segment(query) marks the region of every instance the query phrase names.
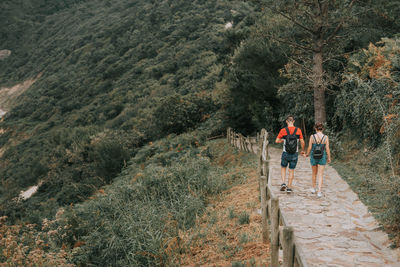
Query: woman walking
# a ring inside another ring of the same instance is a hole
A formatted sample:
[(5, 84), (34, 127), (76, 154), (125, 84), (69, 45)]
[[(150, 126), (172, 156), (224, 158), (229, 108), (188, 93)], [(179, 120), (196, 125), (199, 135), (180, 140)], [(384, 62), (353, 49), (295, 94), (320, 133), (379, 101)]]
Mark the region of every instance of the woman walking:
[(322, 196), (322, 190), (321, 192), (323, 181), (323, 177), (324, 169), (326, 164), (331, 162), (331, 158), (329, 144), (329, 140), (328, 136), (323, 134), (323, 130), (324, 128), (322, 123), (316, 123), (314, 127), (316, 133), (310, 136), (309, 145), (307, 151), (306, 156), (310, 156), (310, 161), (312, 168), (312, 187), (311, 191), (313, 194), (316, 193), (316, 180), (318, 176), (318, 187), (317, 196), (320, 197)]

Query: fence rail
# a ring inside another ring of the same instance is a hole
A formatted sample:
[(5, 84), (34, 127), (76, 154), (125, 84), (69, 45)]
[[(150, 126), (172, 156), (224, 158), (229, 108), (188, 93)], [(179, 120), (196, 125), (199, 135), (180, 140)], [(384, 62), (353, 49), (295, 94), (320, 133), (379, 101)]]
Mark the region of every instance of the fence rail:
[(228, 143), (233, 146), (242, 151), (257, 154), (258, 158), (259, 185), (261, 204), (262, 228), (262, 236), (264, 244), (270, 242), (271, 260), (271, 267), (279, 266), (279, 250), (283, 249), (283, 267), (308, 267), (304, 255), (303, 251), (296, 241), (293, 231), (293, 227), (289, 226), (279, 206), (279, 198), (273, 191), (270, 183), (271, 181), (268, 157), (268, 132), (264, 129), (254, 137), (246, 137), (232, 130), (232, 128), (227, 128), (227, 135)]

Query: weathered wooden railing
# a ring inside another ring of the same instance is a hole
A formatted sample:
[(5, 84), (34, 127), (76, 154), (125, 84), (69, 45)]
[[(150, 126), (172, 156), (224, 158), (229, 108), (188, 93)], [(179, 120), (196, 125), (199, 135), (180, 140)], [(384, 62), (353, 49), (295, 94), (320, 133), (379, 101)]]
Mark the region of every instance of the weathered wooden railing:
[(227, 128), (227, 135), (228, 143), (240, 150), (257, 154), (259, 163), (258, 165), (259, 173), (261, 209), (262, 223), (262, 237), (265, 244), (270, 240), (271, 262), (271, 266), (275, 267), (279, 265), (279, 250), (283, 249), (283, 266), (288, 267), (297, 266), (306, 267), (308, 266), (304, 259), (304, 253), (296, 240), (293, 233), (293, 228), (289, 226), (279, 206), (279, 198), (273, 191), (270, 182), (270, 175), (268, 155), (268, 132), (264, 129), (254, 137), (246, 137), (239, 133), (234, 132), (231, 128)]

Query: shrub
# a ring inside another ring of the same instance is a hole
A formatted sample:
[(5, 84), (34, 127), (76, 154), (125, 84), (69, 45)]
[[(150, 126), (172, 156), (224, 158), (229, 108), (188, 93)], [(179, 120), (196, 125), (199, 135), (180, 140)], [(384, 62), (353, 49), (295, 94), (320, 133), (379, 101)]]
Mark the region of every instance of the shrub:
[(204, 118), (216, 110), (210, 98), (206, 98), (202, 99), (201, 97), (191, 96), (181, 97), (178, 93), (162, 100), (158, 107), (154, 112), (154, 118), (157, 122), (158, 127), (159, 127), (164, 135), (173, 133), (178, 134), (182, 133), (189, 129), (194, 127), (202, 121), (206, 119)]
[(240, 225), (245, 224), (249, 224), (250, 222), (250, 217), (248, 213), (246, 212), (242, 212), (238, 217), (238, 222)]
[(95, 162), (96, 170), (97, 174), (104, 179), (108, 183), (118, 174), (129, 159), (129, 153), (125, 150), (121, 144), (115, 141), (106, 140), (94, 145), (91, 151), (90, 156)]
[(76, 265), (68, 263), (68, 253), (63, 249), (56, 248), (52, 242), (53, 236), (57, 234), (57, 231), (47, 231), (41, 232), (37, 230), (37, 226), (33, 224), (9, 225), (5, 224), (7, 217), (0, 217), (0, 266), (25, 266), (29, 267), (38, 266), (49, 266), (72, 267)]
[[(181, 249), (178, 234), (178, 229), (185, 229), (194, 225), (196, 217), (204, 210), (207, 195), (215, 194), (227, 187), (218, 172), (218, 167), (211, 165), (209, 158), (200, 155), (196, 144), (190, 145), (196, 140), (188, 135), (166, 138), (144, 147), (138, 152), (137, 157), (123, 173), (103, 194), (96, 194), (95, 199), (76, 206), (67, 212), (65, 218), (65, 225), (72, 225), (71, 232), (66, 236), (74, 236), (75, 240), (60, 239), (60, 243), (67, 243), (71, 246), (79, 239), (85, 244), (73, 250), (72, 256), (76, 265), (117, 266), (145, 266), (164, 265), (173, 259), (173, 254)], [(167, 164), (162, 160), (163, 156), (166, 161), (169, 156), (175, 158)]]
[[(366, 201), (370, 201), (372, 205), (379, 206), (380, 217), (388, 229), (396, 231), (398, 236), (400, 217), (399, 187), (400, 181), (400, 130), (400, 107), (398, 103), (400, 99), (400, 50), (399, 37), (391, 39), (383, 38), (379, 45), (370, 44), (368, 48), (356, 53), (349, 58), (343, 79), (342, 90), (336, 101), (336, 121), (343, 126), (342, 132), (350, 132), (354, 139), (358, 139), (355, 150), (365, 154), (367, 163), (363, 162), (367, 173), (362, 180), (365, 184), (355, 185), (363, 197), (365, 193), (361, 189), (365, 189), (371, 196), (365, 197)], [(373, 151), (372, 155), (368, 155), (368, 149)], [(374, 198), (380, 199), (375, 204)]]

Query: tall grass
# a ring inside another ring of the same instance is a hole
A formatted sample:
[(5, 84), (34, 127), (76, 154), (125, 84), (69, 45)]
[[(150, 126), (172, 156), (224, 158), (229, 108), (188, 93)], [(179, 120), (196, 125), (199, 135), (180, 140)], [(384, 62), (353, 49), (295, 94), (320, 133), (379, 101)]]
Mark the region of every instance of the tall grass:
[(73, 263), (83, 266), (165, 266), (175, 261), (175, 255), (182, 249), (179, 237), (179, 231), (194, 225), (197, 216), (201, 214), (205, 207), (208, 195), (217, 194), (226, 188), (226, 183), (221, 174), (221, 168), (211, 162), (210, 157), (215, 156), (216, 151), (205, 146), (200, 146), (198, 138), (188, 135), (184, 135), (176, 137), (170, 137), (144, 147), (136, 156), (115, 183), (94, 199), (69, 209), (64, 217), (66, 225), (72, 225), (67, 236), (74, 236), (73, 240), (60, 239), (59, 242), (72, 244), (78, 241), (85, 245), (72, 249), (72, 255)]

